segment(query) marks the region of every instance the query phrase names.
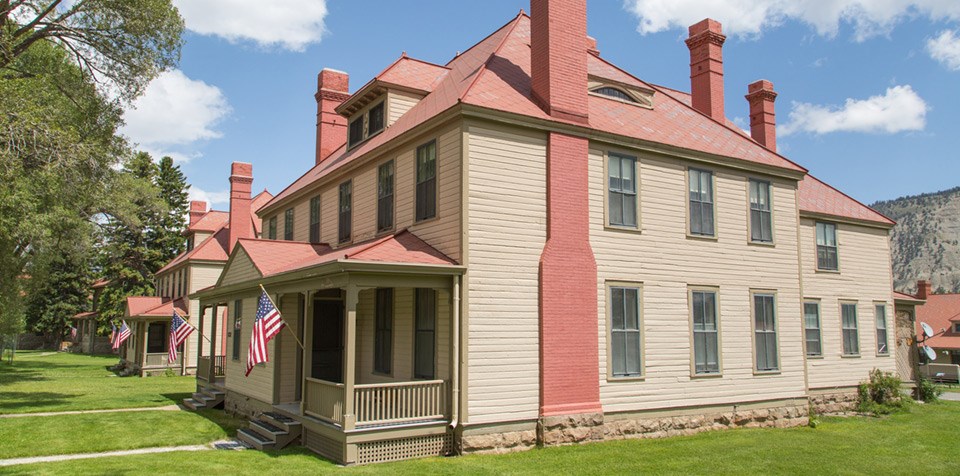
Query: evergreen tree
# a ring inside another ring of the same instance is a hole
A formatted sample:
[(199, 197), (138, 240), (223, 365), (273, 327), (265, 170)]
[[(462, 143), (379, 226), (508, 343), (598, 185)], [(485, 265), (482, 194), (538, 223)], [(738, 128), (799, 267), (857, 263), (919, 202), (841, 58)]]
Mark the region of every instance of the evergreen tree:
[(35, 264), (34, 269), (37, 273), (32, 275), (28, 285), (27, 326), (30, 331), (43, 333), (48, 343), (55, 345), (64, 335), (70, 323), (70, 318), (78, 313), (89, 310), (88, 297), (92, 281), (89, 275), (91, 269), (88, 250), (75, 250), (57, 254), (53, 253), (43, 255), (50, 260)]
[(158, 170), (155, 182), (159, 190), (160, 197), (166, 205), (166, 211), (157, 218), (155, 225), (151, 230), (148, 240), (150, 244), (159, 250), (157, 270), (185, 250), (185, 241), (181, 234), (185, 226), (189, 203), (188, 198), (189, 187), (179, 165), (175, 165), (170, 157), (163, 157), (158, 164)]

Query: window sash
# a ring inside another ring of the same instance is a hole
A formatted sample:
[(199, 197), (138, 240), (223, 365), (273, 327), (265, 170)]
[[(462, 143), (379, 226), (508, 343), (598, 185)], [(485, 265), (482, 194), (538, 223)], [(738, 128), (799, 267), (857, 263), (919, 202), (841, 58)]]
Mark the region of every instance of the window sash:
[(290, 208), (285, 211), (284, 232), (284, 240), (292, 241), (294, 237), (294, 209)]
[(611, 372), (614, 377), (636, 377), (642, 375), (642, 349), (639, 308), (639, 288), (623, 287), (611, 287), (611, 359), (612, 367)]
[(820, 307), (818, 303), (808, 302), (804, 304), (804, 324), (805, 334), (806, 354), (809, 356), (822, 356), (822, 342), (820, 318)]
[(234, 303), (233, 323), (232, 344), (232, 360), (237, 361), (240, 359), (242, 319), (242, 300), (236, 300)]
[(352, 182), (348, 181), (341, 184), (339, 190), (339, 205), (338, 228), (338, 237), (339, 243), (350, 242), (352, 230)]
[(829, 223), (816, 223), (817, 245), (817, 260), (818, 269), (829, 270), (838, 270), (838, 251), (836, 233), (836, 225)]
[(367, 137), (372, 136), (384, 129), (384, 102), (382, 102), (370, 109), (368, 113), (368, 130)]
[(310, 234), (309, 241), (312, 243), (320, 243), (320, 197), (313, 197), (310, 201)]
[(393, 309), (394, 297), (393, 288), (378, 288), (376, 291), (376, 299), (375, 308), (376, 312), (375, 321), (374, 371), (379, 373), (390, 374), (392, 370), (392, 340)]
[(637, 227), (637, 191), (636, 158), (614, 154), (610, 154), (608, 162), (608, 212), (610, 225)]
[(428, 143), (417, 148), (416, 173), (416, 220), (420, 221), (432, 218), (436, 216), (436, 203), (437, 199), (436, 186), (436, 141)]
[(147, 344), (147, 353), (160, 353), (168, 351), (169, 334), (166, 323), (162, 322), (149, 323), (147, 330), (148, 335)]
[(716, 374), (720, 372), (719, 340), (719, 332), (716, 301), (716, 293), (707, 291), (692, 291), (693, 312), (694, 368), (695, 374)]
[(757, 371), (779, 371), (777, 343), (777, 335), (775, 309), (775, 296), (768, 294), (754, 294), (754, 315), (755, 349), (756, 357), (755, 362)]
[(277, 236), (277, 216), (272, 216), (268, 221), (268, 239), (276, 240)]
[(859, 342), (856, 304), (841, 304), (841, 311), (842, 330), (843, 344), (843, 355), (855, 355), (859, 354)]
[(378, 231), (385, 231), (393, 228), (394, 216), (394, 162), (390, 161), (380, 166), (378, 170)]
[(889, 354), (888, 341), (888, 331), (886, 319), (886, 305), (875, 305), (876, 325), (877, 351), (878, 354)]
[(362, 141), (364, 134), (363, 135), (364, 127), (363, 128), (364, 121), (364, 117), (365, 116), (361, 115), (349, 124), (349, 129), (348, 133), (349, 137), (349, 146), (352, 146)]
[(770, 201), (770, 196), (771, 188), (769, 182), (754, 180), (750, 180), (749, 184), (750, 192), (751, 240), (757, 242), (772, 242), (772, 209)]
[(435, 379), (436, 317), (436, 292), (432, 289), (425, 289), (417, 288), (415, 292), (415, 311), (414, 378), (421, 379)]
[(712, 172), (696, 169), (689, 169), (688, 173), (690, 222), (690, 233), (695, 235), (710, 236), (715, 236), (714, 209), (714, 196), (713, 191)]

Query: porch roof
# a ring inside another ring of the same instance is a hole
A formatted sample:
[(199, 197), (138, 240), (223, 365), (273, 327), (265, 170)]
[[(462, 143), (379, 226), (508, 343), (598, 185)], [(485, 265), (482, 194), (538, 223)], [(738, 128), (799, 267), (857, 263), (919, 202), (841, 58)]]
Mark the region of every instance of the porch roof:
[(167, 297), (139, 296), (127, 297), (127, 317), (131, 319), (143, 318), (147, 319), (161, 317), (172, 318), (174, 309), (183, 317), (188, 317), (188, 306), (186, 301), (183, 297), (175, 299)]
[(85, 319), (94, 318), (96, 317), (98, 313), (93, 311), (88, 311), (86, 312), (82, 312), (74, 315), (72, 319), (79, 319), (81, 320)]

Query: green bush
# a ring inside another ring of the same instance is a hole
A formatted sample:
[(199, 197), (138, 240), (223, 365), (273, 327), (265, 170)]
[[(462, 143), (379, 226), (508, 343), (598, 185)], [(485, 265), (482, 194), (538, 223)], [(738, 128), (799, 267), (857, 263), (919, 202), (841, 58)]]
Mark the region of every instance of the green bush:
[(858, 408), (860, 412), (878, 415), (889, 414), (902, 409), (906, 406), (906, 401), (901, 392), (902, 381), (892, 373), (874, 369), (869, 373), (869, 380), (859, 385), (859, 403)]
[(921, 375), (918, 381), (918, 398), (924, 402), (931, 403), (938, 401), (943, 391), (940, 387), (936, 386), (928, 377)]

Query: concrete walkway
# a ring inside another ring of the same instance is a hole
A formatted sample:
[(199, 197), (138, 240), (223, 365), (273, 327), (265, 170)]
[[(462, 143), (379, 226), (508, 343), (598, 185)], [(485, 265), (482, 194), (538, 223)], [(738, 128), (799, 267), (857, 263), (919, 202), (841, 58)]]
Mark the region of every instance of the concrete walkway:
[(939, 397), (943, 400), (950, 401), (960, 401), (960, 393), (950, 392), (945, 392)]
[(151, 448), (94, 453), (76, 454), (45, 456), (29, 457), (0, 460), (0, 467), (27, 464), (53, 462), (82, 459), (145, 454), (173, 452), (176, 451), (204, 451), (214, 449), (209, 445), (192, 445), (188, 446), (183, 446)]
[(113, 409), (91, 410), (73, 411), (51, 412), (32, 413), (10, 414), (0, 415), (0, 418), (16, 418), (23, 417), (54, 416), (84, 414), (110, 413), (127, 412), (158, 411), (178, 411), (182, 409), (177, 405), (167, 405), (169, 406), (155, 407), (133, 408)]

